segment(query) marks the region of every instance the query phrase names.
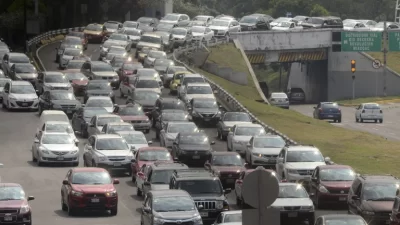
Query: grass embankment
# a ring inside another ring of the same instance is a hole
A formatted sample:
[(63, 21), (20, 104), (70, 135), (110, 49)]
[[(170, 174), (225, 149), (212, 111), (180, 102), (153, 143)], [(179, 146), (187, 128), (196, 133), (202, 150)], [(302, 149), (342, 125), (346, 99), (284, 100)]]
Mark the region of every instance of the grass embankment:
[(329, 156), (334, 161), (338, 163), (350, 165), (360, 173), (390, 173), (394, 175), (400, 176), (400, 172), (397, 168), (397, 159), (400, 155), (398, 150), (399, 142), (385, 140), (384, 138), (370, 134), (365, 132), (353, 131), (331, 125), (327, 122), (316, 120), (291, 110), (286, 110), (274, 107), (255, 101), (260, 98), (255, 88), (247, 69), (246, 65), (243, 61), (239, 51), (235, 48), (233, 44), (213, 48), (208, 60), (224, 66), (228, 66), (238, 71), (247, 72), (249, 81), (249, 86), (244, 86), (233, 83), (219, 77), (198, 69), (197, 70), (221, 86), (235, 96), (238, 101), (239, 101), (261, 120), (300, 143), (307, 144), (313, 144), (319, 148), (325, 156)]

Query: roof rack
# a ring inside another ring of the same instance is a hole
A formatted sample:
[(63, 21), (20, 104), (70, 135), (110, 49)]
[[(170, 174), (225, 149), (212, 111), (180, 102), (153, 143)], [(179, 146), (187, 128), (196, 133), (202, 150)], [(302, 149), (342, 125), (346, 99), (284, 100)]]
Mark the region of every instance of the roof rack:
[(214, 175), (208, 171), (199, 169), (197, 170), (190, 169), (188, 170), (174, 170), (174, 174), (179, 177), (194, 177), (205, 176), (214, 177)]
[(395, 179), (399, 179), (391, 174), (363, 174), (359, 176), (363, 178), (363, 179), (367, 179), (367, 178), (371, 179), (375, 179), (383, 177), (391, 177)]

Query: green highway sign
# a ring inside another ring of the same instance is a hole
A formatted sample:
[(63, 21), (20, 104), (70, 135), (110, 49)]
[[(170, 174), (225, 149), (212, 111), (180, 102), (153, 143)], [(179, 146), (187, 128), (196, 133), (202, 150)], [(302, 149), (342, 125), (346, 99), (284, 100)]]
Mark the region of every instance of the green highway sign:
[(400, 32), (388, 32), (389, 40), (389, 51), (400, 51)]
[(344, 52), (378, 52), (382, 50), (382, 32), (341, 32), (341, 51)]

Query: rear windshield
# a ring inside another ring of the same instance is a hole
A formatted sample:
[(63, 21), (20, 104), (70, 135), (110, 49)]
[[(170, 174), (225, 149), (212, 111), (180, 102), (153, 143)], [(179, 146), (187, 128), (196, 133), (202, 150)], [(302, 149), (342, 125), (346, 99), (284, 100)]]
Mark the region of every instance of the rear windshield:
[(366, 104), (364, 107), (364, 109), (380, 109), (380, 106), (377, 104)]
[(339, 107), (337, 103), (325, 103), (327, 104), (322, 104), (322, 108), (326, 109), (333, 108), (338, 108)]

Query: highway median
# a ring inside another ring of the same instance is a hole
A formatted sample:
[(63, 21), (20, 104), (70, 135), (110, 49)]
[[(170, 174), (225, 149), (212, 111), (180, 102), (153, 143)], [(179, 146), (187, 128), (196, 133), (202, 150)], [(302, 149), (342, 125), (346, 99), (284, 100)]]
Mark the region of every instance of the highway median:
[(192, 68), (204, 75), (222, 87), (231, 94), (250, 111), (262, 121), (277, 130), (299, 143), (306, 144), (312, 144), (319, 148), (325, 156), (329, 156), (334, 162), (351, 166), (360, 173), (383, 174), (391, 173), (400, 177), (400, 172), (397, 171), (397, 159), (400, 154), (397, 149), (400, 142), (387, 140), (382, 137), (363, 132), (350, 130), (335, 126), (325, 121), (316, 120), (294, 111), (277, 108), (260, 102), (261, 98), (254, 86), (254, 83), (246, 65), (237, 48), (232, 44), (227, 44), (209, 48), (211, 52), (207, 61), (247, 74), (248, 85), (240, 85), (227, 80), (198, 68)]

